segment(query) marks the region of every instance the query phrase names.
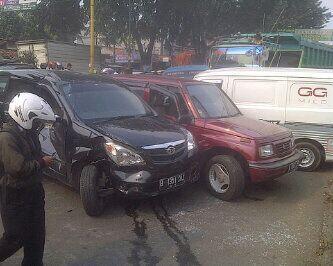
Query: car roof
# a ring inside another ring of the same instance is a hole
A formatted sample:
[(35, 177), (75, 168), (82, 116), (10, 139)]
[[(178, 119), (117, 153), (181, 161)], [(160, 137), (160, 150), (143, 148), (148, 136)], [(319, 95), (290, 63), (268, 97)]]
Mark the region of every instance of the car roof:
[(75, 72), (73, 71), (54, 70), (32, 69), (19, 69), (1, 70), (0, 68), (0, 74), (8, 75), (12, 75), (17, 77), (24, 78), (32, 80), (36, 80), (45, 79), (55, 81), (65, 81), (69, 82), (86, 81), (90, 81), (103, 82), (114, 83), (118, 81), (108, 76), (104, 75), (93, 75)]
[(196, 75), (195, 78), (198, 79), (207, 77), (212, 78), (220, 76), (252, 76), (259, 77), (263, 76), (268, 77), (288, 77), (311, 78), (320, 78), (333, 79), (333, 69), (322, 69), (300, 68), (290, 68), (268, 67), (236, 67), (234, 68), (225, 68), (210, 70), (205, 71)]
[(114, 75), (113, 77), (118, 80), (121, 81), (134, 81), (132, 82), (138, 81), (142, 82), (161, 83), (177, 86), (192, 83), (203, 83), (201, 82), (196, 80), (180, 78), (171, 76), (155, 75), (150, 75), (140, 74), (138, 75)]

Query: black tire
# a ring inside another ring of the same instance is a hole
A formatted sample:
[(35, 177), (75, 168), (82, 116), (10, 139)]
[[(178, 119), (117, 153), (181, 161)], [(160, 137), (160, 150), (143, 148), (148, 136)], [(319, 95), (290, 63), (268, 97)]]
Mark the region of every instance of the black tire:
[[(222, 200), (227, 201), (231, 201), (239, 197), (243, 193), (245, 186), (245, 176), (244, 171), (241, 166), (237, 159), (231, 156), (227, 155), (219, 155), (210, 159), (207, 164), (204, 171), (204, 177), (206, 185), (210, 193), (214, 196)], [(224, 192), (220, 192), (215, 189), (210, 179), (210, 173), (212, 166), (217, 164), (222, 167), (228, 172), (229, 178), (229, 183), (228, 188)]]
[(83, 168), (81, 173), (80, 182), (80, 194), (84, 209), (89, 216), (95, 216), (93, 217), (99, 216), (103, 213), (105, 206), (105, 202), (103, 198), (98, 196), (98, 180), (100, 173), (97, 167), (93, 165), (88, 165)]
[(321, 153), (319, 148), (314, 144), (309, 142), (298, 142), (300, 143), (296, 143), (296, 148), (304, 152), (305, 155), (309, 156), (314, 156), (313, 160), (311, 159), (308, 165), (306, 162), (307, 159), (308, 161), (308, 157), (302, 160), (298, 168), (298, 170), (302, 171), (306, 171), (309, 172), (314, 171), (319, 168), (323, 160), (323, 157)]

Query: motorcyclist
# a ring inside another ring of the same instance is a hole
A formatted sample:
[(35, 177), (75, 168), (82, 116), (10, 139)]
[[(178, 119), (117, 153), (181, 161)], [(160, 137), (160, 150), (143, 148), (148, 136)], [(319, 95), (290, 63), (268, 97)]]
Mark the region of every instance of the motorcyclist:
[(12, 99), (9, 105), (9, 109), (8, 113), (11, 118), (3, 127), (0, 133), (0, 152), (1, 214), (4, 230), (3, 236), (0, 240), (0, 262), (5, 260), (23, 247), (24, 249), (24, 258), (21, 265), (43, 265), (43, 258), (45, 238), (45, 230), (44, 191), (41, 180), (42, 174), (42, 169), (51, 165), (53, 160), (52, 157), (42, 157), (41, 148), (38, 137), (41, 128), (48, 122), (54, 123), (55, 119), (55, 115), (50, 105), (37, 95), (29, 93), (20, 93)]

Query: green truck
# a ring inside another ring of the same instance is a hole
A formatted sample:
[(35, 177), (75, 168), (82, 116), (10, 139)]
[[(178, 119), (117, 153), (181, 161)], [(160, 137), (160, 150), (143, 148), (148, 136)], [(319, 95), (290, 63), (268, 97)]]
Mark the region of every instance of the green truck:
[(301, 67), (308, 68), (333, 68), (333, 46), (305, 38), (301, 35), (294, 33), (284, 33), (245, 34), (241, 34), (227, 38), (221, 38), (216, 45), (212, 47), (209, 57), (209, 64), (210, 68), (216, 68), (244, 66), (275, 67), (288, 67), (297, 68)]

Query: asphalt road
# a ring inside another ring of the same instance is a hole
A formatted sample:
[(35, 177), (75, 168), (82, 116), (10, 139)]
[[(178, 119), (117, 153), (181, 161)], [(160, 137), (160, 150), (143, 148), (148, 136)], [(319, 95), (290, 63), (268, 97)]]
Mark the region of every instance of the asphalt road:
[[(134, 201), (118, 198), (112, 198), (105, 214), (99, 218), (89, 218), (82, 208), (79, 197), (76, 193), (60, 185), (50, 181), (45, 182), (47, 200), (46, 204), (47, 220), (47, 239), (45, 253), (45, 265), (320, 265), (320, 258), (318, 252), (322, 228), (324, 204), (324, 187), (333, 175), (333, 164), (324, 167), (321, 171), (314, 173), (297, 172), (266, 184), (252, 185), (240, 200), (230, 203), (221, 201), (209, 195), (200, 183), (194, 185), (181, 191), (159, 198), (148, 200)], [(6, 261), (3, 265), (18, 265), (22, 257), (22, 250)]]

